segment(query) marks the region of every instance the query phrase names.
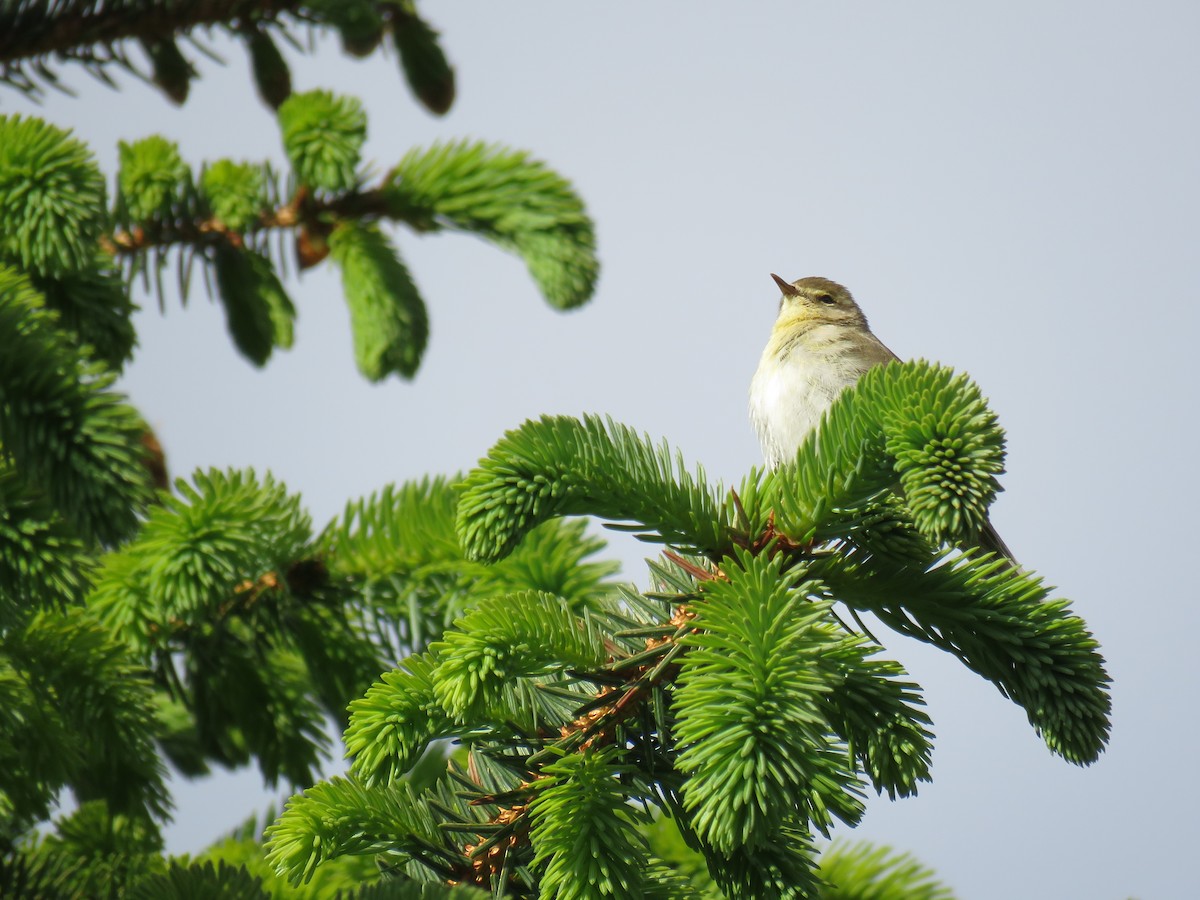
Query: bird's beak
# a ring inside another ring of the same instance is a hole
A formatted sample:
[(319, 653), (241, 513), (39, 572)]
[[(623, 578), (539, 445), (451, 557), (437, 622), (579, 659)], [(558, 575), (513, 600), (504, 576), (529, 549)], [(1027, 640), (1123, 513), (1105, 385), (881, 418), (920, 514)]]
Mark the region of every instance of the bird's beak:
[(779, 287), (784, 296), (794, 296), (800, 293), (798, 289), (778, 275), (771, 273), (771, 276)]

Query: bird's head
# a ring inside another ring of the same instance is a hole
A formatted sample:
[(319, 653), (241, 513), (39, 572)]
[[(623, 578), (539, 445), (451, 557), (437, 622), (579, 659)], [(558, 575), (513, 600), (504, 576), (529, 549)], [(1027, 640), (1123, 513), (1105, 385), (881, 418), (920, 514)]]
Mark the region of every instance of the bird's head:
[(776, 328), (822, 325), (843, 325), (865, 329), (868, 327), (866, 318), (848, 290), (842, 285), (823, 277), (805, 277), (789, 283), (772, 272), (772, 276), (782, 292)]

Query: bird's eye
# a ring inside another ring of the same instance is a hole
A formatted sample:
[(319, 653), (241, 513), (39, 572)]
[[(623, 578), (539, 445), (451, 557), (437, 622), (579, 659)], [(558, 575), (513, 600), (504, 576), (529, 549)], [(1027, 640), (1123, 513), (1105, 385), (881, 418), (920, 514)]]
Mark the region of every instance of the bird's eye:
[(836, 301), (834, 297), (829, 294), (821, 293), (822, 294), (817, 294), (815, 299), (824, 304), (829, 305), (835, 305)]

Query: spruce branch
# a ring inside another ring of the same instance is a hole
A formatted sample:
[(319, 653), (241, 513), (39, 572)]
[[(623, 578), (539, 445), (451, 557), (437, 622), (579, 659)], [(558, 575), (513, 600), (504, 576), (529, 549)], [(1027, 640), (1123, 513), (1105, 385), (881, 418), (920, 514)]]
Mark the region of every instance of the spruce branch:
[(406, 579), (418, 579), (428, 572), (455, 570), (465, 562), (454, 530), (456, 499), (448, 478), (436, 477), (386, 487), (370, 496), (347, 503), (342, 516), (329, 524), (319, 540), (330, 562), (331, 573), (349, 578), (401, 573)]
[[(466, 659), (502, 660), (516, 633), (503, 616), (509, 600), (479, 608), (430, 655), (414, 660), (356, 704), (347, 742), (365, 756), (353, 765), (365, 784), (393, 784), (433, 737), (459, 736), (477, 743), (471, 760), (486, 758), (488, 746), (522, 745), (520, 769), (534, 777), (497, 793), (475, 793), (473, 803), (498, 806), (486, 823), (461, 821), (461, 830), (490, 836), (481, 844), (464, 846), (477, 884), (508, 883), (529, 857), (529, 816), (544, 791), (593, 754), (606, 755), (637, 779), (657, 770), (667, 795), (700, 796), (706, 783), (697, 772), (680, 782), (703, 749), (711, 759), (731, 735), (746, 732), (746, 716), (770, 700), (761, 732), (762, 748), (775, 754), (766, 762), (751, 760), (743, 779), (731, 779), (715, 765), (713, 810), (738, 832), (726, 835), (697, 815), (690, 824), (724, 883), (739, 895), (789, 896), (813, 883), (809, 826), (828, 827), (830, 811), (852, 820), (859, 815), (857, 778), (851, 767), (856, 759), (882, 790), (906, 792), (928, 773), (928, 737), (908, 685), (891, 685), (900, 667), (872, 660), (862, 638), (847, 635), (829, 619), (825, 590), (795, 567), (784, 572), (786, 554), (756, 557), (745, 552), (705, 572), (699, 591), (688, 564), (666, 578), (679, 584), (695, 612), (679, 606), (668, 621), (660, 607), (646, 618), (636, 611), (647, 600), (625, 601), (596, 613), (595, 623), (624, 628), (605, 642), (612, 661), (582, 676), (600, 688), (590, 699), (575, 695), (576, 716), (554, 732), (512, 733), (498, 722), (517, 708), (513, 702), (463, 705), (459, 694), (438, 694), (438, 678), (462, 679), (455, 664), (440, 672), (456, 642), (471, 648)], [(756, 616), (776, 629), (776, 654), (794, 654), (793, 671), (801, 697), (796, 718), (775, 708), (786, 701), (784, 666), (754, 643), (766, 633)], [(528, 658), (519, 661), (523, 671), (547, 665), (578, 666), (553, 640), (522, 639)], [(581, 862), (553, 863), (576, 844), (570, 833), (552, 833), (549, 852), (532, 839), (538, 865), (561, 865), (563, 872), (588, 870)], [(754, 680), (744, 678), (757, 667), (769, 675), (767, 694), (755, 700)], [(740, 806), (747, 783), (764, 785), (748, 811)], [(538, 635), (545, 631), (551, 597), (537, 603)], [(612, 779), (598, 782), (616, 797), (629, 797), (628, 789)], [(773, 810), (769, 826), (754, 828), (755, 811)], [(797, 815), (795, 798), (809, 790), (813, 802)], [(743, 746), (729, 743), (741, 768), (746, 757)], [(632, 737), (640, 727), (656, 731), (656, 738)], [(703, 694), (704, 677), (720, 697)], [(677, 698), (668, 708), (661, 699), (668, 690)], [(875, 721), (873, 702), (889, 712)], [(461, 696), (477, 697), (467, 683)], [(698, 717), (688, 725), (689, 703)], [(584, 790), (566, 781), (563, 791)], [(682, 755), (670, 762), (677, 741)], [(577, 635), (570, 625), (563, 636)]]
[(284, 777), (296, 785), (310, 780), (325, 751), (324, 716), (342, 717), (347, 699), (364, 691), (382, 666), (377, 649), (352, 605), (358, 596), (331, 587), (324, 565), (312, 555), (310, 523), (297, 498), (271, 478), (257, 479), (252, 472), (207, 472), (176, 483), (177, 492), (151, 512), (137, 539), (106, 557), (89, 600), (91, 610), (143, 660), (191, 719), (194, 735), (178, 749), (188, 759), (212, 758), (230, 766), (255, 759), (268, 782)]
[(7, 39), (0, 42), (0, 62), (7, 64), (26, 58), (36, 58), (55, 53), (66, 59), (93, 60), (98, 54), (88, 45), (98, 45), (108, 49), (117, 42), (135, 38), (152, 42), (164, 40), (195, 27), (222, 25), (232, 21), (269, 17), (302, 5), (292, 0), (212, 0), (197, 6), (159, 0), (142, 0), (113, 6), (96, 4), (87, 0), (69, 0), (52, 8), (41, 4), (6, 4), (0, 23), (0, 31)]
[[(422, 729), (428, 716), (445, 724), (442, 732), (482, 742), (471, 754), (472, 766), (487, 760), (488, 746), (504, 747), (514, 739), (526, 748), (519, 769), (534, 776), (519, 783), (487, 781), (481, 771), (463, 782), (473, 805), (494, 805), (498, 809), (484, 822), (452, 812), (453, 803), (430, 801), (435, 810), (453, 817), (442, 828), (487, 836), (485, 840), (460, 847), (467, 860), (451, 866), (458, 881), (466, 876), (479, 885), (532, 885), (527, 875), (517, 876), (532, 864), (547, 871), (556, 865), (567, 880), (569, 848), (580, 846), (580, 839), (560, 830), (550, 814), (537, 821), (540, 798), (585, 796), (627, 798), (629, 791), (616, 769), (592, 778), (582, 760), (602, 758), (638, 780), (638, 767), (616, 761), (621, 757), (640, 760), (640, 765), (662, 766), (660, 775), (674, 785), (666, 755), (672, 742), (669, 710), (659, 694), (677, 679), (683, 638), (694, 631), (692, 615), (680, 607), (667, 620), (662, 606), (630, 598), (597, 613), (597, 622), (624, 626), (648, 623), (606, 641), (612, 660), (593, 672), (579, 675), (603, 688), (580, 706), (581, 695), (571, 695), (579, 715), (565, 721), (557, 733), (543, 731), (538, 738), (502, 727), (481, 730), (480, 722), (512, 713), (467, 711), (462, 723), (455, 725), (442, 700), (441, 711), (426, 712), (439, 700), (435, 685), (442, 658), (432, 656), (410, 661), (408, 672), (398, 672), (355, 706), (355, 715), (346, 740), (371, 758), (355, 765), (355, 771), (370, 779), (371, 773), (392, 782), (432, 735)], [(590, 887), (578, 880), (563, 882), (562, 891), (580, 890), (583, 896), (620, 895), (628, 887), (616, 871), (601, 864)], [(758, 849), (735, 848), (729, 856), (712, 849), (724, 862), (743, 858), (743, 868), (769, 868), (780, 851), (766, 844)], [(639, 884), (648, 892), (674, 897), (673, 876), (652, 866), (640, 866)], [(631, 758), (624, 748), (633, 725), (658, 719), (658, 740), (641, 744)], [(476, 642), (486, 640), (487, 626), (506, 634), (512, 627), (498, 618), (504, 604), (477, 616)], [(588, 825), (577, 815), (579, 799), (545, 808), (576, 812), (572, 820)], [(792, 875), (807, 868), (797, 860), (785, 864)], [(402, 764), (389, 767), (386, 757), (393, 753)], [(571, 856), (576, 873), (589, 867)]]
[(587, 301), (592, 295), (598, 275), (593, 226), (577, 194), (563, 178), (522, 151), (476, 142), (458, 141), (410, 151), (387, 176), (381, 189), (395, 217), (429, 229), (448, 228), (477, 234), (521, 255), (548, 302), (560, 309), (571, 309)]
[(371, 381), (379, 381), (392, 373), (411, 379), (419, 366), (428, 337), (428, 322), (425, 304), (409, 272), (396, 251), (377, 228), (344, 220), (328, 235), (328, 243), (332, 258), (341, 271), (344, 291), (350, 311), (356, 361), (361, 374)]
[(795, 461), (764, 477), (762, 486), (744, 485), (738, 493), (774, 510), (779, 532), (799, 542), (844, 537), (859, 525), (856, 519), (843, 514), (877, 501), (882, 493), (899, 485), (918, 532), (935, 543), (971, 539), (978, 531), (999, 488), (996, 476), (1003, 471), (1003, 433), (977, 387), (966, 376), (924, 361), (892, 363), (870, 370), (856, 385), (840, 394), (824, 417), (821, 427), (801, 445)]
[[(260, 481), (252, 471), (209, 471), (195, 473), (192, 484), (179, 478), (175, 486), (179, 494), (163, 497), (163, 504), (152, 510), (137, 539), (107, 558), (91, 604), (133, 646), (152, 646), (162, 633), (162, 626), (173, 620), (209, 623), (234, 595), (242, 594), (250, 601), (262, 594), (256, 586), (269, 575), (269, 587), (279, 587), (278, 572), (285, 572), (297, 561), (305, 558), (311, 534), (311, 520), (301, 511), (299, 498), (268, 476)], [(124, 619), (130, 594), (139, 597), (137, 619)]]
[(83, 866), (79, 860), (47, 853), (13, 852), (7, 851), (0, 854), (0, 895), (18, 900), (35, 900), (65, 896), (64, 889), (73, 879)]
[(530, 837), (535, 853), (532, 865), (542, 869), (541, 892), (548, 897), (637, 897), (645, 892), (645, 871), (649, 864), (647, 842), (635, 826), (646, 818), (631, 802), (631, 792), (622, 782), (622, 776), (633, 770), (620, 764), (613, 747), (574, 754), (545, 767), (535, 796), (528, 808), (532, 823)]
[(820, 664), (835, 667), (839, 683), (821, 699), (822, 713), (835, 732), (846, 744), (877, 791), (886, 793), (893, 799), (916, 794), (918, 783), (931, 780), (932, 734), (927, 728), (932, 722), (923, 709), (924, 703), (918, 684), (899, 680), (907, 672), (896, 662), (871, 658), (878, 649), (865, 642), (846, 646), (843, 654), (831, 653)]
[(822, 853), (820, 860), (820, 876), (825, 883), (820, 892), (821, 900), (956, 900), (953, 891), (938, 880), (933, 872), (908, 854), (896, 852), (887, 847), (863, 843), (848, 844), (838, 840)]
[(452, 484), (460, 478), (439, 478), (390, 486), (368, 497), (348, 504), (343, 516), (328, 525), (319, 540), (319, 552), (328, 567), (331, 578), (341, 589), (359, 594), (377, 616), (400, 627), (396, 657), (421, 649), (467, 610), (487, 599), (527, 590), (541, 591), (563, 598), (573, 611), (596, 610), (598, 601), (613, 590), (609, 580), (619, 566), (591, 559), (605, 546), (603, 539), (586, 534), (586, 522), (557, 520), (535, 529), (509, 557), (491, 566), (467, 559), (455, 533), (457, 496)]
[(162, 818), (169, 807), (163, 766), (154, 744), (155, 723), (151, 689), (116, 641), (84, 611), (75, 609), (64, 612), (42, 612), (31, 615), (23, 625), (0, 635), (0, 692), (6, 702), (0, 704), (0, 732), (10, 737), (5, 742), (4, 763), (0, 768), (0, 794), (7, 797), (17, 818), (42, 818), (62, 787), (70, 786), (79, 800), (105, 799), (114, 810), (136, 816)]
[[(585, 561), (603, 546), (603, 542), (584, 533), (584, 522), (551, 522), (539, 528), (509, 558), (491, 567), (465, 559), (454, 533), (456, 496), (447, 479), (434, 479), (386, 488), (380, 493), (348, 505), (343, 517), (326, 528), (319, 545), (333, 581), (366, 598), (381, 614), (393, 619), (408, 614), (409, 647), (422, 648), (427, 637), (440, 633), (465, 610), (489, 602), (502, 607), (495, 599), (523, 591), (556, 595), (569, 629), (574, 616), (588, 609), (594, 614), (605, 609), (611, 588), (604, 580), (615, 571), (612, 564)], [(409, 769), (431, 740), (458, 734), (454, 717), (441, 706), (432, 686), (436, 657), (421, 654), (407, 658), (400, 668), (383, 676), (362, 698), (353, 702), (345, 739), (354, 774), (366, 784), (390, 783)], [(527, 704), (532, 714), (542, 691), (527, 690), (505, 702)]]
[[(183, 197), (180, 209), (171, 210), (170, 214), (142, 222), (133, 221), (124, 210), (118, 210), (118, 217), (128, 220), (128, 227), (118, 227), (98, 238), (101, 248), (113, 257), (128, 258), (152, 250), (191, 245), (201, 248), (227, 242), (239, 248), (249, 242), (257, 242), (273, 231), (328, 232), (330, 221), (350, 220), (377, 221), (387, 214), (389, 207), (378, 189), (353, 188), (342, 192), (314, 196), (310, 189), (301, 186), (284, 202), (269, 205), (264, 197), (243, 194), (235, 198), (226, 198), (223, 185), (206, 173), (203, 181), (205, 197)], [(282, 190), (268, 166), (250, 168), (245, 180), (268, 187), (274, 195)], [(219, 161), (210, 168), (227, 172), (231, 161)], [(238, 208), (218, 207), (233, 202)]]
[(665, 443), (657, 446), (624, 425), (592, 416), (579, 419), (547, 416), (506, 433), (464, 482), (458, 511), (459, 533), (469, 557), (493, 561), (507, 556), (533, 527), (558, 516), (594, 514), (607, 520), (636, 522), (647, 538), (718, 554), (734, 546), (726, 508), (706, 484), (702, 469), (693, 476)]
[(291, 798), (279, 819), (266, 830), (268, 861), (294, 884), (310, 880), (317, 865), (333, 856), (377, 853), (390, 850), (441, 853), (442, 838), (427, 807), (419, 803), (408, 785), (377, 786), (369, 791), (352, 779), (335, 777)]
[[(874, 659), (875, 647), (864, 638), (849, 634), (833, 619), (824, 571), (843, 558), (836, 553), (803, 557), (767, 548), (741, 550), (718, 565), (676, 556), (656, 565), (655, 594), (622, 593), (596, 608), (590, 620), (602, 630), (608, 662), (590, 671), (578, 669), (554, 638), (532, 647), (521, 671), (541, 669), (544, 689), (563, 698), (558, 729), (513, 727), (511, 720), (520, 703), (517, 697), (467, 704), (473, 660), (505, 661), (515, 634), (541, 635), (547, 627), (531, 621), (565, 615), (549, 606), (553, 598), (531, 595), (528, 627), (504, 620), (505, 601), (483, 605), (429, 655), (413, 659), (356, 703), (347, 741), (362, 757), (353, 764), (364, 790), (398, 781), (430, 740), (454, 736), (471, 746), (467, 774), (447, 774), (462, 787), (456, 800), (442, 788), (413, 797), (430, 812), (443, 835), (476, 834), (475, 841), (416, 847), (406, 838), (389, 847), (442, 877), (521, 895), (562, 877), (554, 890), (584, 896), (626, 895), (631, 888), (670, 897), (676, 883), (637, 847), (637, 830), (619, 818), (636, 813), (625, 801), (635, 797), (671, 812), (704, 855), (715, 881), (734, 897), (803, 897), (818, 890), (810, 832), (827, 828), (832, 816), (856, 820), (861, 780), (894, 794), (909, 793), (928, 776), (929, 736), (916, 687), (896, 679), (904, 674), (896, 664)], [(639, 861), (637, 878), (616, 864), (591, 864), (572, 850), (594, 839), (595, 819), (577, 813), (594, 800), (620, 813), (601, 843)], [(551, 678), (556, 667), (594, 686), (590, 694), (565, 692)], [(459, 694), (437, 691), (439, 677), (452, 679)], [(462, 646), (467, 656), (438, 672)], [(545, 797), (555, 800), (539, 820), (537, 812)], [(577, 625), (563, 629), (563, 637), (578, 638)], [(298, 846), (310, 831), (291, 834)], [(470, 809), (494, 810), (483, 819)]]
[(466, 142), (411, 153), (375, 187), (365, 186), (359, 170), (366, 120), (358, 101), (319, 90), (291, 96), (279, 109), (279, 119), (295, 182), (288, 195), (270, 168), (220, 159), (193, 179), (174, 144), (156, 136), (122, 146), (114, 228), (98, 237), (101, 248), (121, 261), (131, 277), (139, 272), (157, 279), (172, 251), (178, 256), (181, 293), (186, 297), (192, 262), (200, 258), (212, 272), (235, 344), (254, 365), (264, 365), (274, 347), (290, 347), (295, 312), (270, 263), (271, 234), (293, 233), (300, 269), (316, 266), (330, 255), (340, 270), (351, 315), (358, 367), (374, 382), (393, 374), (410, 379), (418, 368), (428, 336), (426, 305), (402, 260), (378, 226), (383, 221), (401, 222), (421, 232), (450, 228), (477, 233), (522, 254), (547, 301), (561, 310), (587, 302), (594, 289), (597, 266), (592, 226), (577, 195), (564, 179), (520, 151)]
[(44, 894), (35, 893), (28, 899), (125, 896), (127, 891), (141, 879), (166, 869), (161, 836), (155, 824), (139, 816), (132, 816), (113, 810), (103, 801), (86, 801), (70, 812), (56, 818), (53, 832), (41, 836), (34, 842), (25, 843), (20, 850), (22, 856), (36, 863), (45, 861), (47, 870), (54, 872), (53, 890)]
[(412, 767), (431, 741), (456, 734), (458, 730), (454, 719), (441, 705), (435, 693), (433, 677), (436, 660), (425, 653), (405, 659), (401, 668), (384, 674), (362, 697), (351, 702), (349, 723), (344, 736), (347, 754), (352, 756), (351, 772), (367, 787), (395, 782)]
[(606, 653), (602, 636), (594, 623), (574, 615), (557, 596), (530, 591), (487, 600), (465, 615), (452, 630), (430, 648), (439, 661), (433, 674), (434, 692), (443, 708), (457, 719), (475, 718), (485, 711), (496, 711), (505, 690), (521, 679), (547, 674), (564, 663), (575, 669), (584, 670), (600, 666)]
[(817, 853), (811, 837), (807, 832), (793, 823), (781, 827), (769, 842), (752, 847), (741, 847), (726, 856), (714, 851), (706, 854), (710, 875), (730, 900), (757, 900), (761, 898), (777, 898), (781, 900), (803, 900), (820, 896), (821, 883), (817, 874), (815, 860)]
[[(365, 227), (382, 220), (404, 223), (419, 232), (454, 230), (477, 234), (523, 257), (548, 303), (560, 309), (575, 308), (592, 297), (598, 272), (593, 226), (577, 194), (566, 180), (524, 152), (468, 140), (412, 151), (374, 187), (364, 187), (358, 174), (359, 152), (365, 126), (360, 109), (353, 101), (317, 91), (291, 97), (279, 112), (284, 138), (299, 184), (286, 202), (259, 205), (255, 215), (246, 207), (255, 201), (252, 172), (234, 170), (227, 161), (218, 175), (202, 174), (203, 191), (177, 189), (178, 202), (166, 213), (139, 219), (124, 202), (124, 226), (102, 239), (103, 246), (114, 255), (136, 255), (152, 249), (182, 245), (207, 246), (259, 242), (265, 233), (280, 229), (295, 230), (301, 242), (301, 267), (313, 266), (326, 256), (323, 244), (340, 224)], [(269, 195), (281, 196), (282, 190), (264, 166), (260, 176)], [(228, 195), (236, 189), (236, 221), (223, 214), (235, 200)], [(170, 171), (159, 171), (158, 178), (170, 181)]]
[[(435, 115), (445, 114), (454, 99), (454, 77), (434, 29), (418, 15), (412, 0), (206, 0), (202, 3), (183, 3), (176, 0), (132, 0), (106, 5), (89, 0), (65, 0), (59, 3), (13, 2), (0, 5), (0, 81), (37, 99), (46, 86), (69, 92), (54, 69), (64, 63), (79, 64), (104, 83), (117, 87), (108, 70), (114, 67), (159, 87), (174, 103), (183, 104), (199, 69), (179, 48), (178, 39), (185, 38), (204, 55), (220, 60), (199, 42), (199, 36), (218, 31), (246, 43), (259, 91), (267, 105), (277, 108), (290, 91), (290, 75), (271, 35), (284, 40), (301, 53), (306, 45), (294, 36), (299, 29), (334, 31), (340, 35), (345, 53), (363, 58), (376, 50), (385, 34), (391, 34), (408, 84), (417, 100)], [(144, 54), (149, 67), (140, 66), (130, 50), (136, 43)]]
[(26, 482), (43, 491), (60, 515), (86, 540), (109, 544), (131, 535), (150, 497), (143, 442), (146, 426), (121, 395), (111, 390), (114, 376), (98, 364), (83, 358), (57, 327), (57, 319), (25, 276), (0, 262), (0, 345), (6, 349), (0, 356), (0, 444)]
[(0, 633), (15, 625), (21, 616), (39, 609), (61, 609), (80, 602), (89, 587), (96, 563), (89, 549), (38, 492), (8, 466), (0, 465)]
[(488, 894), (471, 886), (430, 883), (422, 883), (404, 879), (388, 879), (338, 893), (334, 900), (485, 900)]
[(113, 258), (97, 248), (91, 267), (56, 276), (30, 274), (30, 282), (43, 297), (47, 308), (57, 313), (57, 326), (73, 339), (80, 353), (92, 356), (117, 373), (132, 356), (136, 340), (132, 319), (135, 306)]
[(127, 894), (129, 900), (190, 900), (201, 897), (219, 897), (225, 900), (270, 900), (271, 895), (267, 893), (260, 879), (249, 873), (245, 868), (221, 862), (214, 866), (211, 862), (189, 864), (174, 859), (164, 872), (156, 873), (138, 881)]
[(798, 817), (824, 832), (832, 823), (830, 813), (854, 825), (862, 814), (858, 775), (848, 765), (846, 747), (832, 738), (821, 698), (841, 681), (821, 662), (841, 650), (848, 637), (830, 622), (823, 586), (798, 566), (783, 574), (781, 558), (751, 557), (745, 553), (722, 568), (728, 576), (707, 582), (702, 600), (695, 604), (695, 632), (683, 640), (692, 651), (684, 654), (673, 704), (678, 720), (673, 733), (681, 751), (676, 766), (689, 777), (683, 788), (684, 806), (692, 816), (691, 825), (702, 839), (723, 853), (768, 843), (784, 824)]
[[(438, 851), (434, 868), (449, 866), (453, 878), (486, 886), (515, 879), (528, 886), (528, 879), (516, 873), (531, 862), (529, 801), (556, 776), (543, 770), (581, 750), (615, 747), (622, 721), (639, 718), (655, 687), (678, 670), (667, 665), (678, 650), (677, 637), (689, 629), (686, 618), (665, 627), (675, 640), (614, 638), (597, 648), (588, 633), (598, 627), (572, 615), (562, 599), (532, 593), (483, 605), (463, 619), (464, 631), (429, 654), (408, 659), (404, 668), (387, 676), (354, 705), (346, 739), (348, 750), (358, 754), (351, 769), (365, 787), (396, 783), (432, 738), (454, 736), (500, 747), (514, 740), (526, 747), (523, 768), (536, 776), (518, 785), (507, 775), (498, 781), (482, 772), (487, 756), (472, 752), (472, 806), (491, 805), (499, 808), (485, 821), (460, 814), (443, 828), (489, 836), (485, 840)], [(544, 669), (542, 684), (525, 693), (553, 690), (560, 699), (545, 709), (544, 726), (533, 731), (506, 722), (483, 728), (481, 722), (502, 712), (506, 719), (520, 718), (521, 694), (509, 685), (498, 700), (484, 705), (493, 715), (483, 718), (467, 707), (457, 716), (446, 705), (461, 706), (459, 695), (437, 689), (439, 677), (448, 686), (470, 676), (474, 660), (492, 656), (496, 645), (514, 646), (514, 639), (526, 647), (526, 657), (506, 657), (523, 671)], [(549, 657), (560, 656), (558, 669), (596, 663), (605, 650), (617, 655), (593, 674), (576, 674), (582, 680), (626, 687), (579, 691), (555, 685)], [(628, 616), (646, 608), (644, 599), (629, 606), (613, 598), (607, 612), (599, 611), (597, 621), (632, 623)], [(503, 611), (514, 602), (527, 608), (515, 623), (506, 620)], [(454, 803), (438, 801), (448, 811)]]
[(88, 148), (65, 131), (36, 118), (0, 115), (0, 226), (0, 262), (12, 262), (31, 274), (55, 277), (93, 269), (95, 259), (95, 247), (104, 226), (105, 189), (102, 176)]
[(1093, 763), (1108, 740), (1111, 703), (1107, 687), (1109, 680), (1096, 640), (1064, 599), (1051, 599), (1040, 578), (987, 556), (941, 554), (930, 568), (903, 566), (854, 551), (838, 563), (820, 567), (833, 594), (853, 608), (870, 611), (895, 630), (951, 652), (969, 668), (993, 682), (1001, 693), (1021, 706), (1050, 749), (1073, 763)]

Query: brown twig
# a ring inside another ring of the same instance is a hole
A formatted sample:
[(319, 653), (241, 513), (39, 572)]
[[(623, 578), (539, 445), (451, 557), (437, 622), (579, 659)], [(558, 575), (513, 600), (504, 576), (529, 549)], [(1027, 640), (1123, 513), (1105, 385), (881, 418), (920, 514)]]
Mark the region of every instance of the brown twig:
[(302, 185), (288, 202), (276, 208), (263, 211), (254, 225), (243, 233), (233, 230), (216, 217), (141, 224), (100, 236), (100, 247), (114, 257), (138, 254), (153, 248), (189, 244), (203, 246), (225, 241), (238, 248), (244, 247), (246, 235), (262, 231), (282, 229), (300, 229), (301, 235), (328, 235), (334, 221), (345, 218), (370, 219), (387, 216), (390, 209), (381, 188), (349, 192), (328, 198), (315, 195)]
[[(589, 748), (614, 740), (617, 725), (637, 712), (640, 704), (656, 686), (674, 677), (679, 668), (678, 663), (663, 664), (672, 652), (678, 652), (680, 636), (690, 630), (695, 614), (684, 605), (679, 605), (669, 621), (677, 628), (675, 636), (646, 638), (646, 651), (670, 645), (661, 658), (621, 671), (627, 681), (626, 686), (604, 688), (595, 699), (613, 698), (590, 709), (560, 729), (561, 742), (573, 742), (582, 736), (577, 749)], [(470, 861), (471, 871), (463, 874), (463, 881), (490, 889), (494, 879), (504, 873), (507, 854), (528, 837), (528, 802), (501, 807), (488, 821), (488, 826), (511, 825), (513, 830), (500, 838), (495, 837), (480, 843), (464, 845), (464, 852)], [(520, 793), (528, 797), (537, 791), (537, 782), (549, 777), (536, 770), (531, 780), (521, 783)], [(468, 759), (467, 774), (477, 784), (482, 784), (472, 755)], [(498, 798), (487, 796), (471, 800), (471, 805), (488, 805)]]

